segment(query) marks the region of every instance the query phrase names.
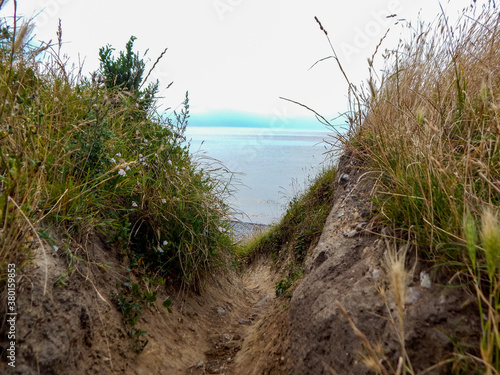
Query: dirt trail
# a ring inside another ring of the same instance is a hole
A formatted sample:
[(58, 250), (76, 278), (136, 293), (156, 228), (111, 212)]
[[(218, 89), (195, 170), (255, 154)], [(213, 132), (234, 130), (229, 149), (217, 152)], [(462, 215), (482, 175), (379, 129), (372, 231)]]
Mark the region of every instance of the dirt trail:
[[(143, 309), (135, 328), (145, 332), (146, 345), (138, 354), (123, 316), (112, 302), (119, 284), (140, 282), (134, 274), (125, 269), (123, 258), (99, 236), (89, 237), (87, 245), (58, 243), (59, 248), (68, 247), (70, 252), (87, 261), (74, 264), (73, 272), (68, 274), (68, 257), (47, 247), (45, 257), (40, 249), (34, 252), (33, 266), (26, 268), (18, 283), (17, 304), (17, 360), (15, 368), (7, 368), (5, 362), (0, 361), (0, 373), (17, 375), (102, 374), (148, 375), (153, 374), (299, 375), (308, 374), (329, 375), (333, 373), (366, 375), (371, 372), (359, 359), (363, 349), (362, 343), (338, 307), (339, 302), (358, 328), (370, 341), (382, 349), (388, 363), (397, 363), (401, 351), (398, 333), (390, 318), (395, 310), (393, 301), (382, 299), (379, 287), (387, 288), (383, 260), (387, 245), (367, 220), (372, 185), (362, 179), (363, 170), (352, 165), (352, 160), (341, 158), (338, 180), (332, 188), (335, 192), (335, 202), (317, 246), (309, 250), (302, 278), (292, 286), (292, 299), (275, 297), (275, 285), (281, 273), (269, 258), (262, 256), (247, 266), (242, 274), (230, 269), (212, 271), (200, 293), (181, 291), (169, 283), (147, 287), (158, 292), (155, 305)], [(448, 374), (452, 371), (447, 360), (454, 357), (455, 345), (474, 347), (480, 340), (480, 324), (474, 299), (456, 285), (450, 288), (450, 276), (431, 269), (424, 261), (419, 263), (409, 282), (404, 317), (406, 351), (417, 374), (440, 362), (429, 374)], [(418, 277), (421, 271), (427, 272), (432, 280), (431, 286), (422, 286)], [(173, 301), (171, 314), (161, 303), (168, 298)]]
[[(275, 337), (280, 333), (270, 329), (269, 325), (276, 321), (280, 314), (276, 315), (276, 310), (284, 301), (275, 299), (275, 291), (276, 273), (271, 269), (270, 262), (263, 258), (256, 261), (246, 270), (241, 279), (245, 293), (241, 295), (239, 301), (235, 298), (214, 310), (210, 311), (211, 323), (207, 329), (205, 339), (208, 343), (210, 348), (204, 352), (205, 358), (186, 370), (186, 374), (260, 374), (269, 372), (266, 368), (272, 367), (269, 362), (284, 362), (278, 352), (269, 351), (269, 342), (264, 339), (267, 335)], [(275, 343), (279, 345), (283, 342), (279, 340)], [(236, 305), (240, 308), (231, 308)]]
[[(41, 251), (35, 262), (42, 265), (28, 270), (20, 281), (17, 304), (19, 313), (18, 320), (17, 362), (15, 368), (7, 368), (5, 362), (0, 361), (0, 373), (20, 375), (57, 374), (71, 373), (75, 375), (102, 374), (125, 374), (138, 375), (161, 374), (259, 374), (286, 373), (279, 369), (283, 366), (284, 318), (289, 310), (282, 307), (289, 300), (275, 297), (275, 284), (279, 275), (266, 257), (256, 259), (242, 274), (232, 270), (216, 272), (208, 277), (201, 293), (181, 292), (173, 286), (156, 286), (157, 299), (153, 307), (144, 308), (135, 328), (145, 332), (146, 345), (138, 355), (128, 327), (112, 301), (118, 286), (132, 277), (132, 283), (138, 282), (131, 273), (125, 270), (119, 257), (98, 238), (92, 238), (86, 254), (89, 263), (79, 263), (63, 287), (56, 282), (67, 269), (67, 259), (48, 249), (47, 267), (43, 264), (44, 258)], [(160, 304), (167, 298), (173, 299), (172, 314)], [(44, 295), (44, 282), (46, 272), (48, 276), (47, 290)], [(107, 264), (108, 268), (92, 267), (91, 264)]]

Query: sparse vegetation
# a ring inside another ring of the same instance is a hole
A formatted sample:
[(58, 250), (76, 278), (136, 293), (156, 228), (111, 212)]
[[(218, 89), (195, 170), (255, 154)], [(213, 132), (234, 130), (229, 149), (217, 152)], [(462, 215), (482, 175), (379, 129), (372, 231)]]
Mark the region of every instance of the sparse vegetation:
[(142, 337), (148, 333), (135, 327), (140, 317), (143, 313), (145, 308), (150, 307), (156, 300), (156, 292), (143, 291), (138, 283), (132, 283), (131, 280), (128, 280), (121, 285), (117, 285), (118, 292), (114, 297), (114, 301), (117, 307), (123, 315), (125, 323), (129, 329), (129, 335), (134, 341), (133, 345), (135, 351), (139, 353), (144, 349), (148, 342), (148, 340)]
[(322, 232), (324, 224), (332, 206), (334, 193), (333, 186), (336, 176), (336, 168), (330, 167), (318, 175), (307, 190), (300, 195), (293, 198), (289, 203), (288, 209), (279, 223), (272, 226), (266, 231), (241, 245), (237, 251), (241, 258), (248, 257), (252, 258), (259, 254), (269, 255), (274, 262), (284, 266), (284, 278), (276, 286), (277, 297), (283, 294), (289, 295), (288, 289), (302, 274), (302, 266), (309, 248), (317, 243)]
[[(123, 315), (124, 322), (128, 329), (128, 333), (133, 341), (133, 347), (136, 352), (139, 353), (146, 347), (148, 340), (144, 337), (148, 332), (135, 327), (139, 319), (144, 312), (145, 309), (153, 307), (153, 305), (157, 298), (157, 291), (143, 290), (138, 283), (134, 283), (129, 279), (121, 284), (117, 284), (117, 292), (113, 296), (114, 302), (118, 309)], [(163, 301), (162, 305), (169, 313), (173, 313), (170, 307), (173, 302), (169, 298)]]
[(285, 275), (281, 280), (276, 283), (275, 288), (276, 297), (284, 296), (290, 299), (293, 293), (289, 290), (294, 283), (303, 276), (303, 263), (298, 263), (292, 262), (287, 265)]

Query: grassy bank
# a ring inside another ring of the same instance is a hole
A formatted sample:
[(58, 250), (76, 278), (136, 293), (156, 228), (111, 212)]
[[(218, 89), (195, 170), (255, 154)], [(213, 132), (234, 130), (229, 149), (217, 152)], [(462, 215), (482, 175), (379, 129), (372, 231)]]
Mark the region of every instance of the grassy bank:
[(469, 283), (471, 291), (476, 294), (483, 332), (478, 352), (458, 351), (455, 359), (457, 372), (499, 373), (500, 369), (500, 336), (499, 332), (500, 290), (500, 230), (499, 217), (500, 189), (500, 79), (498, 63), (500, 59), (500, 17), (493, 5), (480, 10), (473, 7), (465, 11), (457, 25), (449, 25), (444, 14), (433, 25), (421, 24), (407, 27), (411, 37), (402, 41), (395, 49), (386, 51), (383, 55), (385, 65), (381, 76), (370, 61), (371, 76), (363, 90), (350, 84), (351, 110), (350, 116), (351, 138), (344, 145), (362, 161), (367, 169), (376, 172), (377, 193), (376, 199), (379, 220), (395, 229), (395, 236), (417, 248), (421, 258), (451, 269), (455, 282)]
[(44, 249), (45, 243), (53, 244), (51, 238), (55, 232), (64, 238), (66, 247), (52, 250), (66, 254), (73, 265), (85, 258), (85, 249), (71, 251), (69, 244), (74, 240), (84, 245), (86, 237), (97, 232), (102, 233), (111, 246), (116, 246), (129, 257), (131, 267), (159, 278), (167, 277), (189, 285), (196, 285), (205, 271), (222, 263), (222, 255), (231, 247), (231, 240), (227, 232), (226, 207), (223, 202), (227, 184), (207, 174), (192, 161), (183, 136), (189, 117), (188, 95), (178, 111), (160, 115), (155, 104), (159, 82), (146, 83), (149, 72), (139, 55), (133, 48), (134, 37), (119, 54), (109, 45), (100, 49), (100, 69), (87, 77), (68, 67), (59, 52), (62, 44), (34, 46), (28, 43), (32, 26), (20, 21), (13, 23), (4, 17), (0, 23), (0, 243), (0, 280), (4, 281), (8, 263), (14, 263), (18, 270), (31, 260), (33, 248)]
[(334, 194), (333, 186), (336, 178), (336, 168), (331, 167), (322, 171), (312, 182), (306, 191), (294, 197), (288, 204), (288, 208), (279, 223), (273, 225), (263, 233), (252, 238), (238, 247), (237, 251), (240, 258), (254, 258), (260, 254), (264, 254), (270, 257), (276, 265), (283, 267), (283, 278), (276, 286), (276, 294), (279, 296), (283, 294), (290, 296), (288, 289), (302, 274), (304, 260), (310, 247), (318, 243), (322, 230), (332, 206)]

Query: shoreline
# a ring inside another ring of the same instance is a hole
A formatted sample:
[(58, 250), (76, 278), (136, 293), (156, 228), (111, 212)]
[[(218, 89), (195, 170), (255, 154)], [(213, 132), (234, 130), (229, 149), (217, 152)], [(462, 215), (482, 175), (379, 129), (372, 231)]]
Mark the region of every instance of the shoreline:
[(236, 242), (240, 242), (255, 235), (262, 233), (270, 227), (270, 225), (256, 223), (244, 222), (235, 220), (231, 220), (231, 224), (233, 231), (233, 237)]

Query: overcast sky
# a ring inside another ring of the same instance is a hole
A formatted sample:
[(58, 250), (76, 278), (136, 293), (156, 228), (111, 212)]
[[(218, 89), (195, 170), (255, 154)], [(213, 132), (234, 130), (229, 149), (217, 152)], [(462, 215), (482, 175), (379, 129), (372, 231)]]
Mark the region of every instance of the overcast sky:
[[(36, 16), (35, 40), (56, 40), (58, 18), (62, 20), (64, 46), (62, 51), (78, 65), (78, 56), (85, 61), (84, 73), (98, 68), (98, 49), (108, 43), (121, 51), (131, 35), (137, 36), (135, 49), (142, 52), (149, 48), (150, 67), (165, 47), (169, 49), (158, 66), (155, 77), (160, 79), (165, 106), (175, 107), (182, 102), (185, 91), (189, 91), (192, 111), (196, 113), (218, 110), (242, 111), (268, 115), (284, 114), (288, 116), (309, 114), (299, 107), (278, 99), (283, 96), (303, 103), (330, 117), (347, 108), (346, 84), (334, 61), (330, 59), (308, 70), (317, 60), (332, 54), (327, 41), (314, 19), (316, 15), (327, 30), (339, 57), (351, 80), (356, 83), (367, 77), (366, 58), (370, 56), (387, 29), (392, 28), (386, 46), (395, 44), (402, 27), (395, 24), (398, 19), (416, 20), (420, 10), (424, 19), (433, 20), (440, 12), (438, 0), (413, 1), (405, 0), (369, 0), (347, 1), (319, 0), (151, 0), (144, 1), (75, 0), (20, 0), (17, 11), (28, 17)], [(454, 1), (451, 5), (442, 0), (443, 6), (452, 18), (472, 1)], [(172, 80), (174, 84), (169, 90), (163, 90)], [(12, 0), (5, 12), (12, 8)]]

